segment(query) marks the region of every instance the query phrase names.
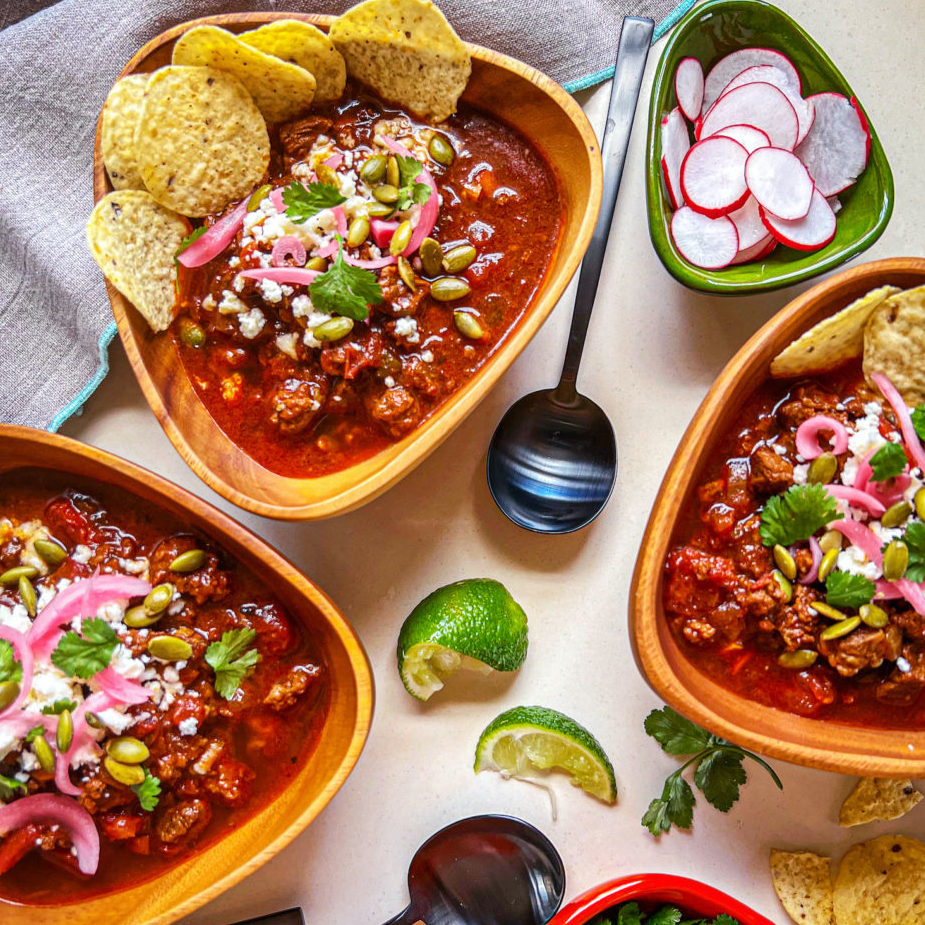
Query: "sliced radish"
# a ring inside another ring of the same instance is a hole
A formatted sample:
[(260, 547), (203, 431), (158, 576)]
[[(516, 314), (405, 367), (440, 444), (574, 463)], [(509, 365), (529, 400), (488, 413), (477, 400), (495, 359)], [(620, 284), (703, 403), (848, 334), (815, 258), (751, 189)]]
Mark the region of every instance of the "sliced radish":
[(856, 97), (852, 96), (849, 101), (857, 112), (861, 125), (867, 136), (865, 156), (869, 159), (870, 148), (871, 144), (871, 136), (869, 124), (865, 114), (860, 105)]
[(693, 123), (700, 115), (704, 89), (704, 76), (702, 66), (699, 60), (693, 57), (685, 57), (678, 65), (675, 73), (674, 84), (678, 105), (685, 116)]
[(801, 94), (801, 81), (797, 70), (786, 56), (775, 50), (764, 48), (742, 48), (725, 56), (716, 63), (706, 76), (701, 113), (705, 114), (722, 93), (730, 81), (748, 68), (758, 65), (774, 65), (787, 74), (797, 94)]
[(728, 217), (736, 226), (739, 242), (739, 253), (746, 249), (750, 249), (759, 243), (765, 243), (769, 233), (760, 216), (760, 207), (757, 201), (753, 196), (749, 195), (744, 205), (737, 209), (728, 213)]
[(830, 196), (832, 197), (827, 197), (827, 201), (830, 206), (835, 214), (836, 214), (841, 210), (842, 206), (841, 202), (837, 196)]
[(690, 142), (688, 129), (680, 109), (676, 107), (661, 120), (661, 139), (662, 149), (661, 168), (672, 207), (676, 209), (684, 205), (684, 198), (681, 190), (680, 171), (685, 156), (690, 148)]
[(735, 88), (722, 96), (703, 118), (700, 137), (706, 138), (731, 125), (744, 124), (752, 126), (766, 132), (773, 146), (793, 150), (798, 136), (799, 124), (796, 112), (786, 96), (779, 88), (767, 83), (750, 83)]
[(745, 164), (749, 156), (747, 150), (733, 139), (722, 137), (711, 137), (698, 142), (690, 149), (681, 166), (681, 189), (687, 204), (696, 211), (714, 218), (739, 208), (750, 197), (745, 178)]
[(740, 250), (730, 265), (737, 265), (754, 260), (761, 259), (766, 256), (776, 247), (778, 243), (771, 234), (767, 234), (764, 238), (751, 247), (743, 250)]
[(728, 217), (710, 218), (686, 206), (673, 213), (671, 224), (671, 235), (678, 250), (685, 259), (696, 266), (706, 269), (719, 269), (730, 264), (738, 253), (738, 238), (735, 226)]
[(702, 118), (698, 117), (694, 123), (694, 132), (695, 140), (699, 140), (701, 136), (702, 124)]
[(771, 145), (770, 139), (764, 131), (749, 125), (740, 124), (728, 126), (714, 133), (714, 136), (722, 136), (731, 138), (741, 144), (750, 153), (759, 147), (766, 147)]
[(816, 119), (809, 133), (795, 152), (806, 166), (820, 193), (826, 197), (838, 194), (852, 185), (866, 166), (868, 157), (869, 131), (861, 121), (859, 109), (855, 108), (847, 98), (837, 93), (823, 93), (807, 98), (815, 104)]
[(721, 97), (737, 87), (749, 83), (768, 83), (779, 88), (794, 108), (798, 121), (798, 135), (796, 144), (800, 143), (807, 135), (815, 119), (814, 103), (810, 100), (804, 100), (800, 94), (799, 86), (794, 86), (790, 75), (775, 65), (757, 65), (746, 69), (734, 78), (721, 93)]
[(794, 221), (784, 220), (762, 209), (762, 218), (766, 226), (776, 239), (786, 246), (799, 250), (809, 251), (818, 249), (828, 244), (834, 237), (836, 230), (836, 219), (835, 214), (824, 197), (816, 189), (812, 195), (810, 208), (806, 216)]
[(745, 178), (749, 190), (761, 206), (776, 217), (787, 220), (797, 220), (808, 214), (814, 190), (813, 181), (800, 159), (792, 152), (773, 147), (758, 149), (749, 155), (745, 167)]

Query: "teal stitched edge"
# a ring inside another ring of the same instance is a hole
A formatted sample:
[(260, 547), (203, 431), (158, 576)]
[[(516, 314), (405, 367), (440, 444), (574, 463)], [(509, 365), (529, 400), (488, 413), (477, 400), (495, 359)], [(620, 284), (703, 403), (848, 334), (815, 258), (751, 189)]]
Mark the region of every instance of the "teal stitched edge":
[[(563, 84), (563, 88), (571, 94), (591, 87), (612, 77), (614, 72), (614, 67), (610, 66), (595, 73)], [(672, 12), (659, 23), (654, 32), (653, 43), (659, 39), (679, 21), (690, 9), (697, 0), (683, 0)]]
[(93, 376), (73, 400), (53, 418), (47, 429), (49, 432), (56, 433), (63, 423), (72, 416), (79, 413), (85, 403), (102, 382), (109, 371), (108, 347), (117, 333), (116, 321), (112, 321), (105, 329), (98, 342), (99, 354), (99, 364)]

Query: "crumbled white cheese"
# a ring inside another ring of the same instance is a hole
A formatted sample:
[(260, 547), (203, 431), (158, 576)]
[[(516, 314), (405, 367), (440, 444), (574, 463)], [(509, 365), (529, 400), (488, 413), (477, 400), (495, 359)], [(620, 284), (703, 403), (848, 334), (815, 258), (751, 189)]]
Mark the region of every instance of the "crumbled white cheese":
[(863, 551), (854, 546), (850, 546), (840, 551), (836, 563), (837, 570), (848, 572), (865, 577), (871, 580), (875, 580), (881, 577), (881, 572), (875, 563), (869, 561)]
[[(205, 310), (210, 311), (215, 308), (215, 302), (214, 298), (210, 293), (203, 299), (201, 303), (201, 307)], [(239, 259), (236, 257), (231, 259)]]
[(887, 442), (880, 432), (879, 427), (880, 423), (879, 406), (875, 403), (869, 403), (865, 408), (865, 416), (856, 420), (853, 426), (853, 432), (849, 432), (848, 449), (855, 457), (865, 457), (870, 451), (878, 448)]
[(265, 317), (258, 307), (239, 315), (239, 324), (242, 335), (248, 339), (252, 339), (258, 336), (264, 327), (266, 322)]
[(290, 305), (292, 313), (295, 318), (300, 318), (310, 316), (314, 310), (309, 296), (302, 294), (292, 299)]
[(801, 485), (806, 484), (808, 475), (809, 464), (803, 463), (805, 464), (798, 464), (793, 467), (793, 483), (796, 485)]
[(74, 562), (81, 564), (87, 564), (91, 558), (92, 552), (88, 546), (80, 544), (75, 547), (71, 554), (71, 557)]
[(434, 362), (434, 354), (429, 350), (424, 350), (420, 355), (423, 362), (430, 363)]
[(51, 706), (58, 700), (83, 700), (81, 682), (77, 679), (72, 680), (53, 664), (42, 661), (36, 661), (33, 674), (31, 689), (23, 704), (23, 708), (30, 712), (41, 713), (42, 707)]
[(384, 380), (385, 386), (390, 389), (395, 387), (396, 383), (392, 376), (387, 376)]
[(21, 633), (27, 633), (33, 623), (26, 609), (23, 605), (17, 603), (11, 607), (6, 605), (0, 604), (0, 625), (7, 626)]
[(318, 348), (322, 346), (322, 341), (317, 340), (313, 334), (313, 330), (321, 324), (331, 319), (332, 316), (319, 312), (311, 311), (306, 317), (306, 329), (303, 336), (303, 343), (310, 348)]
[(772, 450), (778, 455), (782, 456), (786, 455), (786, 449), (784, 446), (775, 443), (770, 445)]
[(233, 279), (232, 286), (234, 292), (239, 293), (243, 291), (246, 281), (244, 277), (239, 274)]
[[(222, 299), (217, 307), (220, 314), (236, 314), (243, 313), (248, 311), (248, 306), (233, 292), (229, 290), (223, 290)], [(243, 278), (239, 276), (235, 278), (235, 288), (240, 291), (236, 284), (239, 279), (242, 280), (242, 286), (239, 288), (243, 288)]]
[(134, 717), (124, 712), (118, 708), (110, 708), (105, 710), (97, 712), (97, 716), (104, 725), (119, 735), (135, 723)]
[(283, 295), (282, 288), (278, 282), (268, 279), (262, 279), (259, 283), (264, 301), (268, 303), (279, 303), (282, 299)]
[(146, 671), (146, 665), (139, 658), (135, 658), (129, 649), (120, 643), (114, 651), (110, 664), (111, 668), (124, 677), (133, 680), (141, 679), (144, 675)]
[(121, 569), (125, 572), (132, 575), (144, 575), (147, 571), (149, 567), (148, 559), (144, 558), (130, 559), (121, 558), (118, 560)]
[(908, 673), (911, 669), (911, 665), (907, 659), (901, 656), (896, 659), (896, 666), (898, 670), (904, 673)]
[(396, 336), (405, 338), (408, 343), (414, 344), (420, 342), (420, 334), (417, 329), (417, 323), (416, 319), (409, 317), (400, 317), (395, 321), (394, 331)]
[(240, 264), (240, 258), (236, 255), (235, 255), (228, 259), (228, 266), (231, 268), (237, 268)]
[(191, 736), (196, 734), (198, 730), (198, 723), (196, 719), (192, 717), (180, 721), (178, 725), (178, 730), (182, 736)]

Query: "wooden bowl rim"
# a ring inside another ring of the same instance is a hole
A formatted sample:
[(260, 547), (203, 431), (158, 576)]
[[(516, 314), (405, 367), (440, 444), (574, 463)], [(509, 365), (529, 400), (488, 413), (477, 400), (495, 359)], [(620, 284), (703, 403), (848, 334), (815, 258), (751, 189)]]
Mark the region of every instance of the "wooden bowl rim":
[[(327, 594), (271, 545), (217, 508), (178, 485), (136, 464), (103, 450), (61, 435), (18, 425), (0, 423), (0, 448), (9, 440), (32, 450), (50, 446), (63, 450), (68, 455), (88, 462), (98, 470), (92, 477), (106, 483), (109, 472), (116, 472), (132, 483), (142, 482), (152, 494), (188, 509), (198, 521), (207, 523), (219, 545), (228, 542), (245, 547), (298, 595), (304, 598), (319, 615), (319, 620), (327, 623), (351, 666), (357, 701), (351, 710), (353, 721), (349, 741), (339, 765), (318, 794), (266, 847), (228, 874), (186, 900), (169, 913), (139, 920), (137, 925), (166, 925), (192, 912), (238, 883), (278, 854), (315, 819), (344, 783), (356, 764), (368, 738), (375, 700), (374, 680), (370, 662), (358, 635), (339, 608)], [(32, 910), (77, 908), (85, 901), (77, 899), (73, 902), (26, 907)], [(107, 900), (123, 894), (126, 890), (119, 890), (100, 897)], [(162, 879), (158, 877), (144, 882), (143, 887), (151, 887)], [(170, 512), (160, 501), (149, 501), (154, 507)], [(38, 459), (29, 466), (49, 468)], [(172, 867), (161, 876), (168, 877), (175, 872)], [(122, 484), (124, 490), (134, 493), (133, 489)], [(0, 908), (7, 904), (0, 900)]]
[[(229, 501), (245, 510), (271, 518), (296, 521), (321, 519), (348, 512), (374, 499), (411, 471), (443, 442), (494, 386), (536, 334), (565, 291), (587, 248), (600, 207), (602, 191), (602, 165), (597, 137), (578, 103), (560, 86), (543, 73), (518, 60), (475, 44), (465, 43), (472, 57), (485, 65), (506, 70), (532, 84), (565, 115), (584, 144), (590, 178), (586, 196), (576, 207), (578, 232), (569, 252), (564, 251), (565, 241), (560, 237), (552, 263), (562, 260), (561, 278), (552, 285), (549, 271), (522, 317), (475, 374), (405, 438), (355, 465), (323, 477), (285, 477), (261, 467), (275, 480), (309, 483), (332, 478), (332, 493), (305, 503), (286, 504), (260, 500), (218, 474), (201, 460), (169, 413), (146, 366), (129, 321), (130, 303), (106, 280), (106, 286), (122, 343), (136, 378), (152, 411), (178, 453), (201, 480)], [(133, 73), (145, 58), (192, 27), (207, 24), (226, 26), (259, 25), (283, 19), (297, 19), (327, 28), (336, 17), (324, 14), (257, 12), (208, 15), (172, 26), (142, 46), (124, 67), (119, 77)], [(100, 124), (98, 120), (94, 150), (94, 201), (98, 201), (111, 190), (101, 156)], [(388, 461), (359, 478), (350, 473), (396, 447), (401, 447)], [(236, 453), (248, 454), (234, 443)], [(180, 374), (187, 376), (180, 363)]]
[[(643, 535), (632, 580), (628, 608), (630, 638), (636, 663), (650, 687), (670, 706), (716, 734), (761, 753), (804, 766), (843, 773), (900, 778), (925, 776), (925, 730), (875, 729), (804, 717), (775, 709), (737, 695), (697, 672), (697, 684), (722, 689), (734, 704), (730, 713), (717, 712), (701, 702), (695, 691), (677, 677), (663, 647), (660, 630), (666, 632), (661, 593), (663, 567), (682, 502), (699, 475), (699, 467), (690, 464), (712, 449), (715, 441), (709, 435), (717, 411), (734, 398), (736, 384), (762, 363), (762, 352), (768, 360), (810, 326), (808, 319), (812, 312), (837, 299), (843, 287), (864, 285), (863, 293), (901, 276), (918, 276), (925, 284), (925, 258), (901, 257), (878, 260), (835, 274), (791, 301), (756, 332), (729, 361), (697, 409), (668, 466)], [(772, 737), (761, 732), (762, 718), (787, 719), (788, 738)], [(888, 753), (873, 756), (853, 739), (862, 738)], [(852, 296), (819, 317), (830, 314), (858, 296)], [(761, 382), (771, 379), (767, 369), (756, 378)], [(830, 743), (825, 746), (816, 743), (821, 737)]]

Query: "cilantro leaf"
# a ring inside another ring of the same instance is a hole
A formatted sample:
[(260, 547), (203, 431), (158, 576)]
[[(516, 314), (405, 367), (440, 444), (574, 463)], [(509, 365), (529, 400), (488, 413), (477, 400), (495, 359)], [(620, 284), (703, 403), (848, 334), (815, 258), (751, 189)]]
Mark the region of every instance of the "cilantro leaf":
[(181, 241), (180, 245), (174, 256), (175, 263), (178, 263), (177, 258), (208, 230), (207, 226), (203, 225), (193, 229), (191, 233)]
[(743, 766), (744, 753), (723, 749), (713, 751), (702, 758), (697, 767), (693, 779), (695, 784), (703, 793), (708, 802), (722, 812), (728, 812), (739, 798), (740, 786), (746, 782), (747, 776)]
[(642, 925), (643, 921), (642, 915), (638, 903), (634, 902), (631, 902), (621, 905), (618, 911), (617, 925)]
[(31, 728), (25, 737), (25, 741), (27, 744), (31, 743), (44, 734), (44, 726), (40, 724)]
[(709, 747), (712, 739), (711, 735), (679, 714), (670, 707), (666, 706), (662, 710), (655, 709), (650, 712), (643, 723), (647, 734), (656, 739), (666, 753), (673, 755), (688, 755)]
[(909, 562), (906, 570), (905, 577), (915, 582), (925, 581), (925, 524), (918, 522), (912, 522), (906, 529), (903, 539), (909, 549)]
[(863, 576), (840, 571), (833, 571), (826, 577), (826, 602), (834, 607), (858, 608), (871, 601), (876, 590), (874, 582)]
[(81, 627), (81, 635), (73, 631), (67, 631), (50, 657), (52, 663), (69, 676), (88, 679), (109, 666), (113, 653), (118, 643), (118, 638), (110, 625), (99, 617), (83, 620)]
[(911, 414), (911, 417), (914, 429), (920, 440), (925, 440), (925, 404), (921, 404), (915, 408)]
[(26, 784), (12, 777), (0, 774), (0, 798), (7, 800), (11, 798), (15, 790), (20, 789), (25, 792), (29, 792)]
[(667, 778), (660, 797), (652, 801), (642, 819), (642, 824), (655, 836), (668, 831), (673, 824), (685, 830), (691, 828), (695, 798), (690, 786), (678, 770)]
[(900, 474), (906, 466), (907, 460), (903, 447), (896, 443), (886, 443), (876, 451), (870, 461), (873, 472), (871, 477), (873, 481), (881, 482)]
[(682, 917), (682, 913), (680, 909), (674, 906), (663, 906), (651, 914), (647, 920), (645, 925), (678, 925)]
[(733, 917), (725, 913), (720, 913), (713, 922), (713, 925), (740, 925), (740, 923)]
[(429, 185), (415, 181), (424, 167), (417, 159), (411, 156), (402, 156), (397, 156), (400, 180), (399, 196), (395, 206), (399, 210), (408, 209), (413, 202), (423, 205), (429, 198), (432, 191)]
[(253, 629), (242, 628), (224, 632), (219, 642), (211, 643), (206, 650), (205, 661), (215, 670), (215, 690), (226, 700), (233, 699), (246, 674), (259, 662), (260, 656), (256, 649), (246, 649), (257, 635)]
[(818, 484), (792, 485), (785, 494), (771, 497), (762, 510), (759, 531), (764, 545), (769, 546), (779, 545), (786, 546), (808, 538), (832, 521), (842, 519), (842, 515), (837, 513), (835, 498), (827, 492), (823, 486)]
[(77, 702), (72, 700), (64, 699), (60, 699), (55, 701), (52, 705), (43, 707), (41, 711), (43, 715), (59, 715), (65, 710), (72, 712), (76, 710), (77, 706)]
[(147, 812), (152, 812), (158, 804), (161, 792), (160, 779), (150, 773), (146, 766), (144, 769), (145, 778), (143, 782), (139, 784), (130, 786), (137, 796), (142, 809)]
[(318, 182), (310, 182), (306, 184), (294, 182), (283, 190), (282, 198), (286, 208), (286, 214), (293, 222), (301, 223), (324, 209), (336, 207), (347, 200), (335, 185)]
[(369, 317), (369, 305), (381, 303), (383, 296), (376, 275), (371, 271), (347, 264), (343, 258), (343, 240), (338, 236), (338, 253), (334, 262), (328, 270), (316, 277), (309, 287), (310, 298), (315, 309), (326, 314), (337, 314), (359, 322)]
[(0, 639), (0, 682), (11, 681), (21, 682), (22, 678), (22, 665), (15, 658), (15, 653), (12, 644), (8, 641), (4, 639)]
[(405, 187), (411, 185), (420, 174), (423, 168), (422, 163), (412, 156), (403, 156), (399, 155), (396, 157), (398, 164), (400, 178), (399, 183), (400, 187)]

